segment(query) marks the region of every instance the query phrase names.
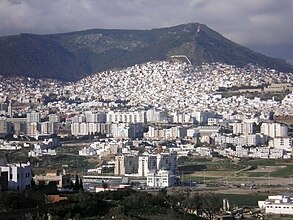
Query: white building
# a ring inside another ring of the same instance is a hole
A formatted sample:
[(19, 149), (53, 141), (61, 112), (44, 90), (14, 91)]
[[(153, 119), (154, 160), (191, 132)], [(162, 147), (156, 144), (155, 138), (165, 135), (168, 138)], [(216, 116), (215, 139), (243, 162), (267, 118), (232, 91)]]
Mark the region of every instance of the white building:
[(40, 124), (40, 132), (42, 135), (51, 134), (56, 134), (57, 130), (57, 123), (55, 122), (43, 122), (41, 123)]
[(139, 176), (146, 177), (149, 172), (157, 169), (157, 156), (155, 155), (142, 155), (144, 156), (139, 156), (138, 163), (138, 172)]
[(261, 134), (250, 134), (246, 135), (234, 136), (230, 134), (222, 134), (224, 135), (219, 135), (215, 136), (215, 144), (220, 145), (227, 144), (231, 144), (241, 146), (254, 146), (264, 144), (266, 143), (266, 136), (265, 136)]
[(267, 197), (269, 198), (264, 201), (258, 201), (258, 204), (260, 208), (264, 209), (266, 214), (274, 214), (283, 215), (281, 214), (289, 215), (293, 215), (293, 204), (292, 199), (290, 196), (282, 195), (278, 195), (276, 196), (269, 196)]
[(106, 123), (107, 118), (107, 114), (104, 112), (95, 112), (87, 111), (89, 112), (85, 112), (85, 121), (89, 123)]
[(79, 150), (79, 156), (91, 156), (96, 155), (100, 157), (100, 158), (108, 156), (112, 156), (118, 153), (118, 149), (123, 147), (125, 145), (121, 142), (95, 142), (91, 144), (90, 145), (90, 146), (82, 148), (83, 149)]
[(190, 114), (175, 112), (174, 112), (170, 114), (171, 118), (171, 122), (174, 123), (191, 123), (193, 122), (192, 118)]
[(212, 149), (207, 147), (197, 147), (195, 150), (197, 154), (198, 152), (199, 156), (204, 157), (212, 157)]
[(277, 149), (283, 149), (288, 151), (292, 151), (293, 141), (292, 137), (278, 137), (274, 138), (269, 144), (271, 144), (269, 145)]
[(198, 123), (204, 125), (206, 125), (208, 123), (208, 119), (211, 118), (215, 118), (216, 114), (215, 114), (212, 112), (194, 112), (193, 115)]
[(119, 123), (117, 124), (112, 124), (111, 129), (111, 133), (114, 139), (115, 138), (119, 138), (117, 139), (124, 138), (139, 138), (143, 137), (143, 130), (142, 123)]
[(288, 137), (288, 129), (287, 125), (278, 123), (262, 123), (261, 128), (261, 133), (270, 137), (270, 138), (281, 137)]
[(27, 113), (27, 122), (30, 123), (34, 122), (39, 123), (40, 123), (41, 117), (40, 112), (29, 112), (31, 113)]
[(44, 155), (54, 156), (57, 155), (56, 151), (53, 149), (55, 148), (59, 146), (60, 146), (60, 144), (57, 138), (49, 138), (51, 139), (46, 139), (42, 142), (38, 144), (34, 144), (33, 147), (33, 149), (28, 152), (28, 156), (31, 157), (40, 157)]
[(173, 175), (171, 175), (170, 171), (164, 170), (160, 170), (157, 172), (151, 172), (147, 174), (147, 186), (150, 187), (160, 188), (169, 187), (173, 186), (175, 182), (175, 176)]
[(4, 172), (8, 172), (8, 189), (11, 190), (26, 190), (31, 188), (32, 173), (32, 169), (30, 164), (29, 162), (25, 164), (23, 163), (13, 164), (9, 164), (1, 166), (0, 167), (1, 171)]
[(27, 135), (35, 137), (37, 137), (40, 133), (41, 127), (40, 129), (40, 124), (36, 122), (28, 122), (27, 125)]
[(168, 120), (168, 116), (166, 112), (154, 109), (149, 109), (148, 111), (147, 109), (146, 116), (146, 121), (152, 123), (166, 123)]
[(106, 120), (109, 123), (145, 123), (146, 118), (145, 113), (144, 111), (125, 112), (116, 112), (110, 111), (107, 113)]
[(189, 128), (191, 129), (187, 129), (186, 133), (186, 137), (194, 138), (198, 136), (198, 130), (194, 128)]
[(254, 123), (247, 123), (241, 122), (243, 123), (234, 123), (232, 124), (233, 128), (233, 134), (243, 134), (245, 135), (252, 134), (256, 133), (255, 132), (254, 126), (255, 127)]

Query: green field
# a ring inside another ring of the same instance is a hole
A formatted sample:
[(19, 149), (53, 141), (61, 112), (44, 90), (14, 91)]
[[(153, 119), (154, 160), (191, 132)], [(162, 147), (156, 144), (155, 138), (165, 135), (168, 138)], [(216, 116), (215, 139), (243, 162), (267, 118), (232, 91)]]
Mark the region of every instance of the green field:
[(258, 201), (261, 200), (265, 200), (267, 197), (267, 195), (245, 194), (218, 194), (222, 199), (226, 198), (229, 200), (230, 206), (231, 207), (257, 207), (258, 205)]
[(267, 177), (269, 173), (265, 172), (247, 172), (245, 173), (247, 177)]
[(276, 166), (278, 165), (277, 160), (273, 159), (241, 159), (239, 162), (239, 164), (249, 166)]
[[(187, 175), (187, 178), (191, 178), (196, 180), (200, 182), (203, 178), (202, 172), (205, 171), (205, 176), (207, 180), (214, 180), (218, 178), (227, 176), (235, 178), (250, 177), (255, 178), (268, 176), (278, 178), (287, 178), (293, 176), (293, 161), (288, 159), (242, 159), (237, 162), (229, 159), (204, 159), (194, 158), (190, 157), (178, 162), (180, 163), (178, 168), (179, 172)], [(268, 170), (269, 167), (271, 167), (271, 171)], [(253, 170), (253, 172), (248, 172)]]
[(30, 161), (33, 167), (34, 174), (42, 174), (46, 172), (46, 170), (61, 170), (63, 165), (67, 165), (67, 172), (72, 173), (83, 173), (88, 169), (95, 168), (98, 164), (97, 160), (91, 159), (88, 157), (82, 157), (78, 155), (78, 149), (81, 147), (71, 146), (65, 147), (60, 147), (56, 149), (57, 155), (55, 156), (45, 156), (37, 158), (29, 158), (28, 155), (29, 148), (24, 148), (20, 150), (14, 151), (0, 151), (0, 157), (6, 158), (10, 163), (15, 163), (20, 162), (25, 163), (28, 161)]
[(293, 165), (289, 165), (285, 167), (271, 173), (270, 176), (275, 177), (284, 177), (282, 178), (291, 177), (293, 174)]

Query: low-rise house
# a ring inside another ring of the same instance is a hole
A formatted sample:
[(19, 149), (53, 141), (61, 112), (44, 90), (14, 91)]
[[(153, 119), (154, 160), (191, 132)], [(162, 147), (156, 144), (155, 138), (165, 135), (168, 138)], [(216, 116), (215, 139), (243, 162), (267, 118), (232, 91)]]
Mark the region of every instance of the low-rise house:
[(69, 186), (70, 186), (70, 174), (66, 174), (65, 171), (61, 172), (57, 171), (52, 171), (48, 172), (44, 175), (38, 175), (34, 176), (34, 180), (37, 186), (38, 185), (47, 185), (51, 182), (55, 183), (58, 188), (63, 188)]

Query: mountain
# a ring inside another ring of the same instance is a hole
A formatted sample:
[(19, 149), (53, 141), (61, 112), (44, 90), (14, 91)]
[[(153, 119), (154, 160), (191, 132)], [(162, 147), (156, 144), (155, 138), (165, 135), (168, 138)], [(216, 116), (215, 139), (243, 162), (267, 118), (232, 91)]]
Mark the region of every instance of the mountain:
[(220, 62), (239, 66), (243, 66), (249, 63), (256, 64), (266, 68), (273, 68), (285, 72), (293, 72), (293, 66), (281, 59), (271, 58), (251, 50), (233, 42), (225, 38), (205, 25), (196, 23), (191, 23), (172, 27), (148, 30), (127, 30), (95, 29), (76, 32), (46, 35), (24, 34), (10, 36), (0, 37), (0, 74), (6, 76), (17, 76), (21, 75), (39, 78), (53, 78), (65, 81), (74, 81), (96, 72), (133, 65), (150, 61), (165, 60), (174, 55), (186, 55), (194, 65), (198, 65), (204, 62)]

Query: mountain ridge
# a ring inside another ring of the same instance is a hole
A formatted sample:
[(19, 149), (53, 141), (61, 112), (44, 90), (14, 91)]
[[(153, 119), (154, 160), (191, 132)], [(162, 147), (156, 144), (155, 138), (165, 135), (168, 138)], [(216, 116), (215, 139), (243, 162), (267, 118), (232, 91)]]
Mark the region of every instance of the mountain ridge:
[(253, 51), (229, 40), (207, 26), (203, 24), (195, 23), (189, 23), (170, 27), (159, 28), (148, 30), (102, 29), (94, 29), (64, 33), (40, 35), (26, 33), (18, 35), (0, 37), (0, 74), (6, 76), (27, 76), (39, 78), (53, 78), (65, 81), (75, 81), (94, 73), (116, 68), (121, 68), (136, 64), (152, 61), (166, 60), (173, 55), (186, 55), (194, 65), (199, 65), (203, 63), (220, 62), (238, 66), (244, 66), (249, 63), (257, 64), (266, 68), (271, 68), (285, 72), (293, 72), (293, 66), (281, 59), (269, 57)]

